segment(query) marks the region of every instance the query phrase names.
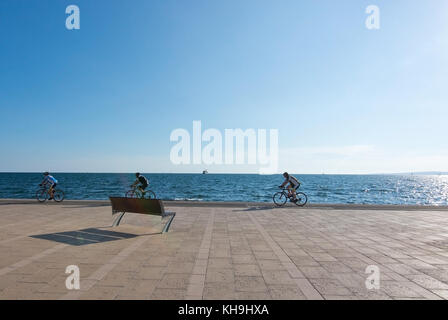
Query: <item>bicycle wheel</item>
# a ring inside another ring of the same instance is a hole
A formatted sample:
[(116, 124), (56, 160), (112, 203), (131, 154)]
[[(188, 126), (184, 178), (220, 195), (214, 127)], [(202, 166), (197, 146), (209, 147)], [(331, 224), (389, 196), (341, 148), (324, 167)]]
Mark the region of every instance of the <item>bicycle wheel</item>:
[(301, 206), (302, 207), (306, 204), (308, 199), (306, 194), (302, 192), (298, 192), (297, 191), (296, 196), (297, 201), (295, 203), (297, 206)]
[(143, 199), (145, 195), (144, 194), (140, 189), (136, 189), (134, 192), (134, 197), (136, 198)]
[(46, 189), (39, 189), (36, 193), (36, 197), (39, 202), (45, 202), (48, 198), (49, 197), (48, 193)]
[(125, 197), (130, 198), (135, 198), (135, 190), (131, 189), (132, 190), (127, 191), (125, 195)]
[(283, 206), (286, 202), (287, 201), (287, 197), (285, 193), (283, 192), (278, 192), (273, 195), (273, 202), (278, 206)]
[(65, 195), (63, 191), (58, 189), (56, 189), (53, 194), (53, 197), (56, 202), (60, 202), (64, 200)]
[(150, 190), (147, 190), (144, 195), (144, 198), (147, 199), (156, 199), (156, 196), (154, 192)]

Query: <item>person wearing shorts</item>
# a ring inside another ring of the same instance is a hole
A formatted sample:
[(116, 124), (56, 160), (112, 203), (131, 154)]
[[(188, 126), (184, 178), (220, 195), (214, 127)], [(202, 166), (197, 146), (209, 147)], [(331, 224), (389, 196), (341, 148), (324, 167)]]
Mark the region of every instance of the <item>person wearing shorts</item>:
[(49, 174), (49, 172), (43, 172), (44, 178), (40, 185), (43, 186), (49, 185), (49, 192), (50, 196), (49, 200), (52, 200), (54, 196), (54, 191), (56, 186), (58, 182), (54, 177)]
[(283, 178), (284, 176), (285, 180), (281, 186), (278, 187), (283, 188), (289, 183), (288, 188), (287, 186), (288, 191), (288, 195), (290, 198), (292, 203), (293, 202), (297, 202), (296, 195), (296, 190), (299, 188), (300, 184), (299, 180), (293, 176), (288, 174), (287, 172), (283, 173)]

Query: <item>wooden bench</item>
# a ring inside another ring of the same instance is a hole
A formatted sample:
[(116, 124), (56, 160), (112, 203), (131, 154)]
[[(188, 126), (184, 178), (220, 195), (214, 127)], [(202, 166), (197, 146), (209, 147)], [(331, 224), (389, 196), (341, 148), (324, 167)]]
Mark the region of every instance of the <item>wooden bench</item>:
[(176, 214), (175, 212), (165, 212), (162, 200), (154, 199), (142, 199), (138, 198), (116, 197), (109, 197), (112, 205), (112, 216), (117, 215), (113, 223), (114, 227), (119, 225), (125, 213), (133, 213), (153, 215), (161, 216), (162, 220), (166, 217), (170, 217), (166, 223), (161, 233), (168, 232), (170, 225)]

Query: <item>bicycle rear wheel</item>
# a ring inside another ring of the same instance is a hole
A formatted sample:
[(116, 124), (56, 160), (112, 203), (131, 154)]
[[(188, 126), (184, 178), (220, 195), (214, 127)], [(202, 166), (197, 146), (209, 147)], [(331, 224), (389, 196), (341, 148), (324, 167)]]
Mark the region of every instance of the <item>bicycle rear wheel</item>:
[(36, 193), (36, 199), (40, 202), (45, 202), (48, 198), (49, 197), (48, 193), (46, 189), (39, 189)]
[(285, 193), (283, 192), (278, 192), (273, 195), (273, 201), (278, 207), (282, 206), (286, 203), (287, 199), (287, 197)]
[(132, 190), (127, 191), (125, 195), (125, 197), (130, 198), (135, 198), (135, 190), (131, 189)]
[(53, 198), (56, 202), (60, 202), (64, 200), (65, 196), (64, 192), (62, 190), (56, 189), (53, 194)]
[(306, 194), (302, 192), (298, 192), (297, 191), (296, 196), (297, 201), (294, 203), (298, 206), (300, 206), (302, 207), (307, 203), (308, 199)]

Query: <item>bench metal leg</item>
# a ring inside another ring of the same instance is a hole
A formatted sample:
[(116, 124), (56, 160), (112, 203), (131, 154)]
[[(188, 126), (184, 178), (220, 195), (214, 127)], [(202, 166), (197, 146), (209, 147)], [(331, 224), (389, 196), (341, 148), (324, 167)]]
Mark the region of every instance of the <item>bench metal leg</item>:
[(169, 213), (165, 213), (165, 214), (162, 218), (162, 219), (166, 217), (169, 217), (169, 219), (165, 225), (162, 231), (162, 233), (168, 232), (168, 231), (173, 220), (176, 214), (177, 213), (171, 212)]
[(119, 215), (115, 218), (115, 219), (112, 225), (114, 227), (118, 226), (120, 223), (123, 217), (126, 212), (121, 212), (117, 214)]
[[(168, 221), (166, 222), (162, 231), (162, 233), (168, 232), (172, 222), (176, 214), (175, 212), (166, 212), (162, 217), (162, 221), (166, 216), (168, 219)], [(126, 212), (116, 212), (112, 214), (115, 215), (117, 215), (113, 222), (112, 226), (115, 227), (119, 225), (122, 219)]]

